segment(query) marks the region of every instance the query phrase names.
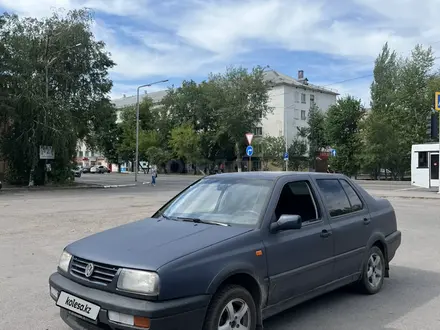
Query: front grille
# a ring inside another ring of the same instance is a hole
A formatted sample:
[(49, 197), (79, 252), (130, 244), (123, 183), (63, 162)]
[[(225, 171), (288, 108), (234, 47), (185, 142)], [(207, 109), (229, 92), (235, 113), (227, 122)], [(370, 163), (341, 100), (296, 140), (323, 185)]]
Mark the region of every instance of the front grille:
[[(77, 257), (73, 257), (70, 270), (73, 275), (77, 276), (92, 282), (106, 285), (110, 284), (118, 271), (118, 267), (90, 261)], [(85, 270), (88, 264), (90, 264), (91, 262), (94, 266), (94, 271), (90, 277), (85, 277)]]

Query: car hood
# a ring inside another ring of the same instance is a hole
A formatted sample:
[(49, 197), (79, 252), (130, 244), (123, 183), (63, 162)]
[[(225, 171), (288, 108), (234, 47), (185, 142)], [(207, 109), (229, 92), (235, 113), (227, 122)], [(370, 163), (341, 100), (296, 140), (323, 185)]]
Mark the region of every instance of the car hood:
[(233, 226), (229, 227), (180, 221), (152, 219), (147, 219), (116, 227), (79, 240), (69, 245), (66, 249), (72, 255), (92, 261), (122, 267), (146, 270), (156, 270), (163, 265), (191, 253), (252, 230), (248, 227)]

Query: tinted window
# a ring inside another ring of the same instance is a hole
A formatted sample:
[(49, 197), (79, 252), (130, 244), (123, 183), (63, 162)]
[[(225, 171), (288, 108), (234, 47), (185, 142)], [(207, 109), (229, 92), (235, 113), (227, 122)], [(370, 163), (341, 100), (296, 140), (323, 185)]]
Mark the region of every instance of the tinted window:
[(303, 223), (314, 221), (320, 218), (320, 214), (316, 202), (309, 184), (305, 181), (299, 181), (286, 184), (283, 188), (279, 198), (277, 206), (275, 211), (277, 220), (282, 215), (300, 215)]
[(337, 216), (351, 212), (351, 206), (346, 194), (341, 185), (337, 179), (321, 179), (316, 181), (324, 197), (325, 202), (331, 216)]
[(341, 184), (347, 195), (350, 203), (351, 205), (352, 211), (357, 211), (362, 209), (363, 205), (361, 200), (354, 189), (352, 188), (346, 180), (340, 180)]

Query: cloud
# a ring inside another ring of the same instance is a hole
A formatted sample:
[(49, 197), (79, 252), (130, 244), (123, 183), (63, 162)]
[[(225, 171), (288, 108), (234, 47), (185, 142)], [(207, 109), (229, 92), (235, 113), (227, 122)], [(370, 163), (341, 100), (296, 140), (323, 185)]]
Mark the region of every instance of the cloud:
[[(341, 0), (337, 1), (311, 0), (142, 0), (0, 0), (0, 9), (36, 17), (49, 16), (56, 6), (67, 10), (85, 7), (95, 10), (97, 19), (93, 29), (97, 39), (104, 40), (117, 65), (110, 73), (116, 84), (113, 95), (129, 94), (125, 89), (129, 90), (137, 84), (133, 81), (148, 81), (169, 78), (174, 82), (194, 78), (203, 79), (209, 72), (223, 70), (228, 64), (239, 64), (247, 66), (258, 64), (282, 68), (282, 72), (294, 76), (297, 69), (304, 69), (311, 83), (326, 85), (337, 82), (331, 86), (339, 89), (342, 94), (349, 91), (367, 102), (371, 78), (352, 79), (370, 74), (374, 60), (386, 41), (401, 54), (408, 55), (416, 43), (434, 46), (434, 50), (440, 51), (440, 36), (437, 25), (438, 0), (404, 0)], [(298, 54), (306, 54), (306, 59), (298, 63)]]
[[(136, 95), (137, 89), (137, 87), (144, 83), (139, 83), (133, 84), (135, 83), (118, 82), (120, 83), (115, 84), (114, 88), (113, 88), (111, 93), (110, 96), (112, 99), (116, 99), (121, 98), (125, 95), (126, 97)], [(168, 85), (164, 84), (160, 85), (152, 85), (151, 87), (143, 88), (140, 92), (141, 94), (150, 93), (167, 89)]]

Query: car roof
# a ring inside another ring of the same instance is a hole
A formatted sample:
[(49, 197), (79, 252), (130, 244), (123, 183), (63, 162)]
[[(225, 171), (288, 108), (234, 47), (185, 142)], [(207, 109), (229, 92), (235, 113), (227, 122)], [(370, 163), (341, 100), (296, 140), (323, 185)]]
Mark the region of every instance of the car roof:
[(218, 179), (259, 179), (276, 181), (278, 179), (284, 177), (294, 177), (291, 179), (297, 179), (299, 180), (308, 178), (310, 176), (317, 178), (346, 178), (345, 175), (334, 173), (310, 172), (301, 172), (289, 171), (285, 172), (265, 171), (256, 171), (252, 172), (236, 172), (217, 174), (206, 176), (207, 179), (213, 178)]

